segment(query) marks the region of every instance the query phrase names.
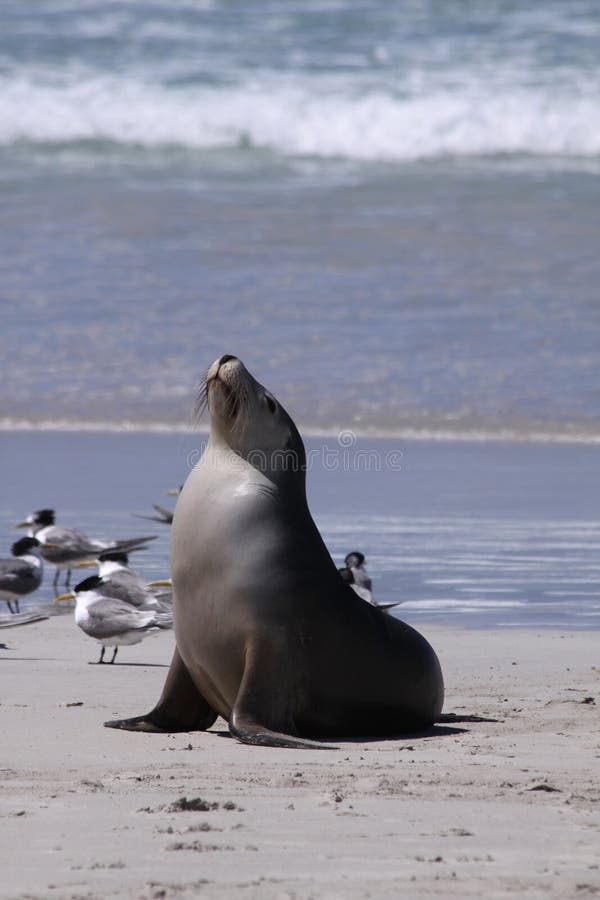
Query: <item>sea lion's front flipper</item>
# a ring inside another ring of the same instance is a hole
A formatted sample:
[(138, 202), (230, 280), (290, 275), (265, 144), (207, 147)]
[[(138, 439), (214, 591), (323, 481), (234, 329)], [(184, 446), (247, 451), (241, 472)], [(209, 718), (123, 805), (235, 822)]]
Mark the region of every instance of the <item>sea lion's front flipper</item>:
[(296, 736), (278, 728), (293, 727), (286, 709), (289, 691), (281, 672), (290, 671), (290, 661), (283, 665), (276, 664), (273, 668), (273, 672), (279, 672), (278, 677), (273, 677), (269, 662), (274, 663), (274, 646), (256, 642), (247, 649), (244, 672), (236, 700), (230, 716), (229, 729), (232, 736), (244, 743), (267, 746), (306, 749), (337, 749), (336, 747)]
[(217, 717), (216, 713), (196, 688), (176, 648), (162, 694), (155, 708), (148, 714), (127, 719), (107, 721), (103, 724), (107, 727), (126, 730), (158, 733), (206, 730), (213, 724)]

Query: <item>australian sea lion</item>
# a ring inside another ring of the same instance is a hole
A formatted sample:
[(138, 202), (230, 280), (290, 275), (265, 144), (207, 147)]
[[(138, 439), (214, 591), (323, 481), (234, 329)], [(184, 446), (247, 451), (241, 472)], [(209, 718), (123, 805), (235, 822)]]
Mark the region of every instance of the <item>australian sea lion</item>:
[(204, 396), (211, 414), (211, 434), (205, 453), (188, 478), (179, 497), (173, 521), (171, 559), (174, 595), (176, 648), (163, 693), (154, 709), (146, 715), (105, 723), (110, 727), (147, 731), (184, 731), (209, 728), (219, 714), (228, 721), (231, 734), (243, 742), (288, 747), (322, 746), (313, 740), (341, 736), (392, 736), (429, 727), (439, 715), (443, 702), (443, 682), (439, 662), (431, 646), (416, 630), (366, 604), (340, 576), (309, 512), (305, 490), (305, 450), (296, 426), (272, 394), (254, 380), (238, 358), (225, 356), (214, 362), (207, 375)]

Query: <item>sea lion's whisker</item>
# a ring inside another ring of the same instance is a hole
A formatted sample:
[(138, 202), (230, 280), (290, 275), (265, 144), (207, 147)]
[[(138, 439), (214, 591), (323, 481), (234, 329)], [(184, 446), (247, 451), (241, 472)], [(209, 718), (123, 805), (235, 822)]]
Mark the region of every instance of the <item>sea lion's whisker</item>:
[(198, 423), (207, 408), (208, 402), (208, 386), (207, 377), (209, 369), (207, 368), (201, 373), (201, 381), (194, 407), (193, 414), (194, 422)]

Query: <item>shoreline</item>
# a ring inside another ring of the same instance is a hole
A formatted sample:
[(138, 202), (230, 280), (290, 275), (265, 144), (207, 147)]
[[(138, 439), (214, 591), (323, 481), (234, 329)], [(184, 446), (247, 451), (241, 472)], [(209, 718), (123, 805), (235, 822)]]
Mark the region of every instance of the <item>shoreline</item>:
[[(537, 427), (530, 430), (511, 428), (479, 428), (451, 429), (444, 427), (435, 428), (403, 427), (396, 429), (362, 429), (352, 424), (327, 429), (316, 426), (298, 426), (301, 435), (311, 439), (339, 438), (344, 435), (350, 435), (357, 440), (404, 440), (413, 442), (493, 444), (521, 444), (544, 445), (548, 444), (586, 446), (600, 445), (600, 431), (575, 430), (562, 432), (558, 428), (545, 430)], [(0, 418), (0, 433), (52, 433), (61, 434), (86, 433), (109, 434), (196, 435), (209, 436), (209, 427), (192, 424), (150, 423), (93, 421), (89, 422), (53, 421), (33, 422)]]
[[(144, 712), (155, 703), (165, 678), (173, 644), (173, 634), (162, 634), (122, 651), (115, 666), (87, 665), (97, 658), (97, 645), (82, 635), (67, 615), (2, 633), (4, 677), (1, 815), (4, 821), (2, 898), (152, 898), (157, 897), (274, 898), (461, 897), (588, 897), (600, 888), (597, 848), (599, 817), (597, 706), (600, 695), (600, 670), (594, 633), (526, 630), (477, 632), (444, 626), (419, 626), (440, 657), (446, 684), (445, 712), (479, 715), (490, 721), (436, 726), (428, 735), (378, 741), (341, 741), (334, 750), (285, 750), (247, 746), (230, 739), (221, 718), (207, 734), (147, 735), (103, 729), (107, 718)], [(204, 800), (198, 811), (177, 811), (177, 801), (184, 797)]]

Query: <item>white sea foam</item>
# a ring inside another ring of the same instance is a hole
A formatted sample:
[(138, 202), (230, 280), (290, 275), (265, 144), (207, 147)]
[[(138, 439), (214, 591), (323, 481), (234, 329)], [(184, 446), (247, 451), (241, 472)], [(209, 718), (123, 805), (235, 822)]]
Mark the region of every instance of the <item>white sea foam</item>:
[[(477, 601), (469, 601), (441, 598), (410, 601), (405, 601), (400, 605), (406, 609), (441, 611), (442, 610), (453, 609), (459, 612), (472, 612), (483, 611), (493, 609), (516, 608), (523, 607), (527, 605), (533, 608), (534, 604), (526, 604), (519, 601), (489, 601), (484, 599)], [(537, 607), (541, 604), (535, 604)]]
[[(568, 430), (561, 431), (525, 430), (481, 430), (416, 429), (405, 428), (376, 430), (372, 428), (364, 431), (358, 429), (354, 432), (358, 438), (411, 440), (441, 442), (485, 443), (489, 442), (510, 443), (587, 444), (600, 444), (600, 433)], [(118, 419), (52, 418), (33, 418), (14, 416), (0, 416), (0, 431), (70, 431), (172, 433), (198, 431), (203, 433), (208, 430), (207, 426), (193, 427), (188, 423), (153, 420)], [(340, 429), (330, 429), (316, 425), (308, 426), (299, 423), (303, 436), (313, 438), (337, 438)]]
[(11, 74), (0, 79), (0, 146), (21, 142), (62, 145), (77, 142), (108, 142), (152, 148), (172, 146), (195, 150), (252, 147), (292, 156), (393, 162), (444, 157), (471, 157), (495, 155), (527, 155), (593, 158), (600, 155), (600, 109), (596, 95), (589, 91), (552, 92), (547, 88), (484, 84), (469, 79), (453, 89), (432, 86), (430, 90), (399, 95), (381, 85), (363, 89), (330, 79), (316, 79), (306, 75), (287, 81), (265, 76), (244, 84), (217, 87), (189, 86), (169, 87), (147, 79), (74, 71), (65, 76), (50, 72)]

